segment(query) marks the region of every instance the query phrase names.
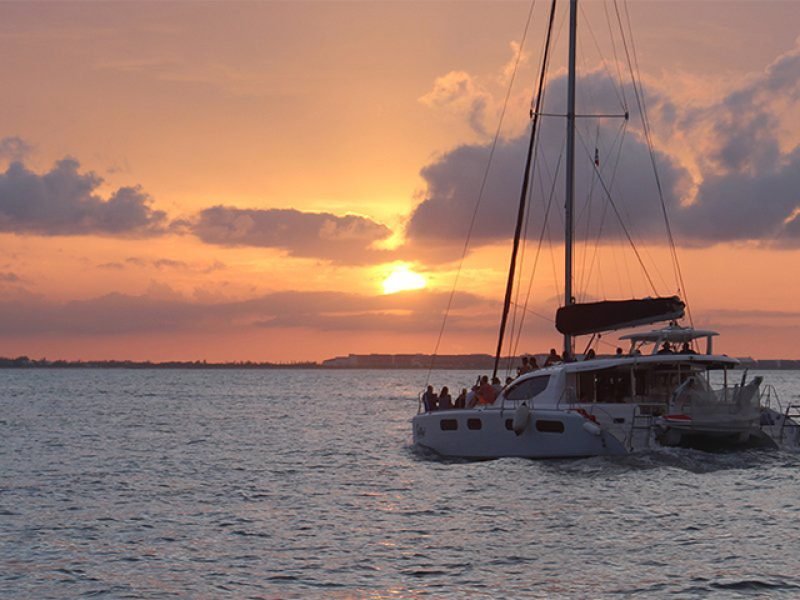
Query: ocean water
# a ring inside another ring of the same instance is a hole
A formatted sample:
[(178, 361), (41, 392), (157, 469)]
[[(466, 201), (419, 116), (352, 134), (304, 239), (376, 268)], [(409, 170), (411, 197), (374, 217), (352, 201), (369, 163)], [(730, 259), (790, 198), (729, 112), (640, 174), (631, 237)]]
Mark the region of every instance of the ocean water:
[[(685, 598), (800, 597), (800, 455), (783, 451), (751, 451), (725, 455), (672, 449), (622, 458), (543, 461), (509, 459), (481, 462), (437, 461), (412, 451), (409, 421), (427, 374), (421, 371), (372, 371), (0, 370), (0, 598), (412, 598), (416, 597), (525, 598), (680, 597)], [(766, 372), (784, 402), (800, 402), (800, 372)], [(434, 372), (431, 383), (458, 388), (473, 381), (475, 372)]]

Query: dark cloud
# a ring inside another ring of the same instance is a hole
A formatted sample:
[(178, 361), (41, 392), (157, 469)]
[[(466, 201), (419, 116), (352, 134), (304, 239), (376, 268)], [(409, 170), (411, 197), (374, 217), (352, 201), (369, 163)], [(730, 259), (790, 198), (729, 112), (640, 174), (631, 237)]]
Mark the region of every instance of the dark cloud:
[(677, 211), (675, 215), (679, 233), (685, 240), (696, 245), (710, 245), (719, 242), (757, 240), (766, 245), (797, 246), (800, 241), (800, 232), (795, 214), (800, 207), (800, 150), (796, 150), (771, 168), (754, 172), (736, 171), (706, 177), (699, 189), (694, 203)]
[(800, 233), (796, 217), (800, 204), (800, 147), (781, 150), (782, 120), (787, 115), (794, 115), (800, 106), (800, 46), (779, 57), (761, 73), (716, 103), (700, 110), (689, 110), (678, 126), (690, 131), (708, 132), (703, 140), (708, 146), (708, 151), (701, 157), (700, 164), (703, 169), (703, 179), (693, 203), (679, 210), (677, 216), (678, 229), (691, 244), (706, 245), (727, 241), (755, 241), (768, 246), (797, 246), (800, 242)]
[[(800, 103), (800, 47), (782, 56), (759, 75), (709, 107), (677, 106), (658, 82), (645, 90), (651, 122), (665, 139), (680, 137), (694, 142), (702, 179), (695, 182), (677, 158), (658, 145), (654, 156), (674, 236), (679, 244), (703, 247), (730, 241), (756, 241), (764, 245), (797, 247), (800, 236), (800, 147), (783, 150), (780, 141), (782, 115), (794, 114)], [(649, 154), (634, 101), (633, 89), (628, 84), (622, 91), (632, 105), (625, 143), (618, 154), (614, 143), (621, 122), (614, 119), (579, 120), (576, 148), (576, 228), (579, 238), (584, 231), (612, 243), (623, 240), (621, 220), (637, 242), (666, 243), (665, 227)], [(489, 155), (490, 144), (462, 145), (438, 157), (420, 171), (425, 183), (421, 202), (413, 212), (406, 228), (409, 246), (419, 252), (439, 250), (439, 259), (457, 257), (466, 238)], [(513, 233), (528, 134), (499, 143), (471, 237), (471, 247), (509, 239)], [(559, 157), (563, 152), (563, 119), (543, 119), (537, 170), (547, 176), (534, 182), (529, 237), (538, 235)], [(596, 72), (581, 77), (578, 113), (620, 113), (620, 96), (604, 73)], [(560, 240), (563, 218), (563, 165), (558, 173), (548, 239)], [(565, 80), (561, 76), (550, 83), (545, 112), (558, 112), (565, 96)], [(593, 174), (594, 148), (599, 150), (600, 168), (620, 215), (618, 220)]]
[[(365, 330), (402, 333), (435, 331), (441, 323), (442, 314), (447, 304), (448, 294), (420, 291), (381, 296), (369, 296), (336, 292), (281, 292), (243, 301), (213, 302), (196, 302), (160, 288), (139, 297), (115, 293), (91, 299), (56, 304), (32, 295), (0, 299), (0, 330), (9, 335), (64, 334), (87, 335), (111, 335), (194, 331), (198, 333), (251, 329), (255, 327), (279, 328), (294, 327), (325, 331)], [(499, 303), (468, 294), (460, 294), (455, 299), (449, 329), (469, 331), (495, 327), (499, 312)]]
[(0, 283), (19, 283), (22, 281), (19, 276), (12, 272), (0, 272)]
[(103, 263), (96, 266), (100, 269), (111, 270), (124, 270), (125, 266), (118, 262), (107, 262), (109, 263)]
[(217, 206), (201, 211), (189, 225), (189, 231), (206, 243), (227, 246), (244, 246), (276, 248), (287, 251), (291, 256), (322, 258), (344, 263), (370, 263), (383, 259), (390, 260), (389, 253), (372, 249), (372, 244), (388, 237), (391, 233), (389, 228), (366, 217), (351, 215), (339, 216), (328, 213), (311, 213), (290, 209), (241, 209), (223, 206)]
[(29, 170), (20, 162), (13, 162), (4, 173), (0, 173), (0, 231), (46, 235), (103, 235), (136, 237), (156, 235), (163, 232), (165, 213), (150, 208), (151, 200), (139, 187), (120, 187), (105, 200), (96, 193), (103, 180), (91, 172), (79, 173), (79, 162), (71, 159), (62, 159), (50, 171), (41, 175)]
[(21, 138), (17, 136), (9, 136), (4, 138), (0, 139), (0, 160), (20, 161), (24, 159), (33, 149), (31, 145)]
[(182, 261), (168, 259), (159, 259), (153, 262), (153, 264), (156, 268), (161, 269), (176, 269), (183, 270), (188, 268), (188, 264)]
[[(576, 143), (576, 211), (579, 217), (595, 221), (593, 229), (616, 242), (620, 237), (621, 229), (594, 174), (595, 148), (597, 148), (601, 172), (626, 227), (636, 229), (640, 238), (651, 238), (663, 234), (664, 228), (648, 148), (634, 126), (639, 116), (632, 112), (624, 145), (617, 145), (622, 119), (598, 119), (589, 127), (582, 120)], [(439, 157), (420, 171), (426, 185), (423, 201), (417, 206), (408, 223), (407, 234), (410, 243), (418, 248), (449, 245), (457, 247), (466, 239), (489, 156), (490, 144), (461, 146)], [(508, 239), (513, 234), (528, 142), (528, 132), (521, 136), (500, 142), (496, 148), (471, 237), (472, 244), (480, 245)], [(537, 158), (537, 176), (532, 185), (531, 228), (529, 235), (538, 235), (553, 188), (555, 193), (550, 214), (551, 238), (560, 236), (563, 220), (563, 179), (564, 123), (562, 119), (545, 118), (541, 122), (541, 136)], [(578, 108), (583, 113), (623, 114), (616, 93), (603, 74), (595, 73), (583, 78), (580, 86), (595, 102)], [(671, 156), (657, 151), (655, 155), (667, 203), (676, 207), (690, 185), (689, 173)], [(561, 78), (551, 84), (545, 112), (556, 112), (566, 94), (565, 80)], [(660, 96), (653, 104), (659, 107), (673, 107)], [(552, 182), (557, 168), (558, 174), (554, 188)]]
[(169, 270), (178, 271), (191, 271), (206, 274), (226, 269), (226, 265), (218, 260), (211, 263), (199, 264), (190, 264), (183, 261), (165, 258), (153, 260), (136, 257), (127, 257), (124, 262), (109, 262), (98, 264), (96, 268), (111, 270), (124, 270), (130, 268), (142, 268), (153, 267), (161, 271)]

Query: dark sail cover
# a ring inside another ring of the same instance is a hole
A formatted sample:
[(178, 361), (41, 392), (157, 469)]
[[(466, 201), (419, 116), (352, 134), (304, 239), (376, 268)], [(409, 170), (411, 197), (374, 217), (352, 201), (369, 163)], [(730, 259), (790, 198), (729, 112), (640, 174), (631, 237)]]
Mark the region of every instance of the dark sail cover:
[(677, 296), (665, 297), (575, 304), (558, 308), (556, 315), (556, 327), (559, 332), (566, 335), (584, 335), (643, 325), (680, 318), (684, 315), (685, 304)]

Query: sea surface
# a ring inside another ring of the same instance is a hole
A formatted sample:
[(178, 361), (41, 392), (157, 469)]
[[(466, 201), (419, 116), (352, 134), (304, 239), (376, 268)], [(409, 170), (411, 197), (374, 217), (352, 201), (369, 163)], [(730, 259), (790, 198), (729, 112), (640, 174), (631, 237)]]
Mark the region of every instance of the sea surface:
[[(753, 451), (725, 454), (669, 449), (622, 458), (543, 461), (508, 459), (480, 462), (440, 461), (415, 453), (411, 447), (410, 420), (428, 373), (420, 371), (229, 370), (0, 370), (0, 597), (5, 598), (536, 598), (675, 597), (679, 598), (800, 597), (800, 454), (783, 451)], [(800, 402), (800, 372), (762, 372), (784, 401)], [(433, 372), (430, 383), (456, 389), (473, 382), (476, 372)]]

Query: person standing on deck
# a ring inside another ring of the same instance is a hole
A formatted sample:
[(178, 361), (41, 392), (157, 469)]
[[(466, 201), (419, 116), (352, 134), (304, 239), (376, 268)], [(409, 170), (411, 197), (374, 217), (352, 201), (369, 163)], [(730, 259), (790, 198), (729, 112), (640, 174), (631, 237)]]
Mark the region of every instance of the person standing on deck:
[(488, 376), (482, 376), (481, 383), (477, 391), (478, 404), (489, 405), (493, 404), (497, 396), (497, 391), (493, 385), (489, 383), (489, 379)]

